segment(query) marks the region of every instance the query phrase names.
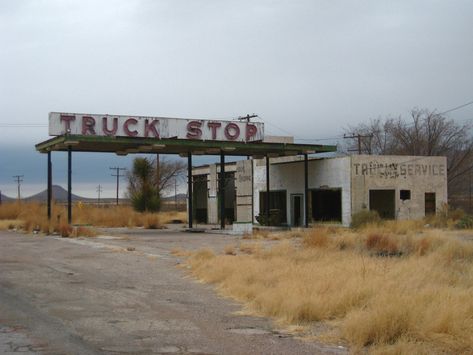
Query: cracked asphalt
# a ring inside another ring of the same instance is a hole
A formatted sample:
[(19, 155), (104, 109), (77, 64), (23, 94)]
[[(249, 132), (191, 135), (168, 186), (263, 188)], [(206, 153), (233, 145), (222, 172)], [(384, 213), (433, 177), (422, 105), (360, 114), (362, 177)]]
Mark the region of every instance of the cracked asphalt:
[(190, 249), (209, 247), (220, 250), (226, 245), (237, 242), (240, 237), (205, 233), (186, 233), (177, 228), (165, 230), (102, 229), (103, 237), (79, 239), (27, 235), (14, 232), (0, 231), (0, 353), (13, 354), (261, 354), (334, 354), (347, 353), (346, 349), (298, 339), (289, 334), (277, 330), (270, 319), (237, 315), (240, 305), (218, 296), (211, 286), (200, 283), (187, 276), (183, 269), (176, 267), (180, 259), (170, 253), (175, 248)]

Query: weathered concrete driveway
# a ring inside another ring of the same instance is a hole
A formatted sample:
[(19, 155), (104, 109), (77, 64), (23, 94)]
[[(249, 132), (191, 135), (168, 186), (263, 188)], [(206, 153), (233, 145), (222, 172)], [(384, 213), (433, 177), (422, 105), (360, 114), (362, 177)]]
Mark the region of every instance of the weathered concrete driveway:
[(71, 239), (27, 235), (11, 232), (0, 232), (0, 349), (3, 353), (50, 354), (118, 354), (125, 353), (140, 354), (167, 353), (226, 354), (291, 354), (344, 353), (343, 349), (300, 340), (274, 330), (272, 322), (268, 319), (235, 315), (240, 306), (218, 296), (210, 286), (197, 283), (176, 266), (180, 260), (169, 252), (175, 248), (194, 249), (204, 247), (219, 248), (236, 241), (238, 237), (224, 235), (183, 233), (178, 230), (153, 231), (139, 230), (106, 230), (105, 234), (125, 237), (118, 239), (109, 238)]

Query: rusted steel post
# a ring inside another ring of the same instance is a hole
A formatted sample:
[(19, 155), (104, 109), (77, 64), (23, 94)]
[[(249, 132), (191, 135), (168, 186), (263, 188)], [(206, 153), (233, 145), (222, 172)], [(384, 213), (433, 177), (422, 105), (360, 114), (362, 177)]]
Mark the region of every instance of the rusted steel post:
[(221, 152), (220, 157), (220, 176), (219, 180), (220, 202), (220, 227), (222, 230), (225, 229), (225, 156), (223, 152)]
[(72, 186), (72, 149), (70, 145), (68, 147), (68, 189), (67, 193), (68, 203), (68, 224), (72, 224), (72, 196), (71, 192)]
[(266, 215), (267, 225), (270, 226), (270, 178), (270, 167), (269, 156), (266, 156), (266, 208)]
[(188, 224), (189, 228), (193, 228), (193, 194), (192, 173), (192, 154), (190, 151), (188, 154)]
[(309, 225), (309, 198), (308, 177), (308, 154), (304, 154), (304, 224), (307, 229)]
[(51, 212), (52, 192), (52, 167), (51, 158), (51, 154), (50, 150), (47, 154), (47, 214), (48, 220), (51, 220)]

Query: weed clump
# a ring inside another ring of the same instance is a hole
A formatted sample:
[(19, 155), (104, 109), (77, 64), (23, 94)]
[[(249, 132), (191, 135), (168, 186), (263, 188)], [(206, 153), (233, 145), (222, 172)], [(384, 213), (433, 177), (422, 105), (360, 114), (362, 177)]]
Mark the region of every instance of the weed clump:
[[(271, 316), (286, 325), (309, 325), (313, 322), (324, 322), (333, 328), (334, 333), (349, 344), (353, 353), (429, 354), (434, 353), (470, 353), (473, 346), (473, 301), (471, 294), (473, 283), (473, 244), (469, 241), (462, 241), (449, 232), (429, 229), (414, 234), (408, 231), (408, 223), (397, 227), (392, 224), (367, 227), (356, 232), (340, 229), (316, 228), (302, 232), (302, 240), (295, 238), (284, 238), (273, 247), (254, 252), (254, 244), (240, 246), (241, 253), (233, 255), (229, 249), (219, 256), (207, 250), (194, 253), (187, 260), (190, 272), (202, 281), (214, 284), (221, 293), (242, 302), (247, 310), (257, 315)], [(419, 223), (411, 224), (417, 228)]]
[(327, 247), (329, 243), (329, 236), (327, 228), (314, 228), (306, 232), (303, 236), (303, 243), (306, 247), (321, 248)]
[(369, 224), (373, 224), (376, 225), (380, 224), (381, 220), (381, 219), (377, 211), (364, 209), (352, 215), (351, 227), (355, 229), (358, 229)]
[(459, 219), (455, 225), (455, 228), (460, 229), (473, 229), (473, 216), (467, 215), (465, 215)]
[(377, 255), (382, 256), (399, 256), (403, 254), (399, 247), (399, 243), (393, 236), (385, 234), (373, 233), (369, 234), (366, 240), (366, 249), (371, 252), (373, 252)]

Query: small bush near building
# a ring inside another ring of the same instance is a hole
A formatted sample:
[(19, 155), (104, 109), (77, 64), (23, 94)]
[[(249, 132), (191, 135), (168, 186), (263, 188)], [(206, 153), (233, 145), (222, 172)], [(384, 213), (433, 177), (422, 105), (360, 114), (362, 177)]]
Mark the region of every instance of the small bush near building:
[(278, 209), (270, 209), (269, 224), (266, 215), (266, 213), (262, 213), (257, 216), (256, 215), (256, 219), (260, 225), (265, 226), (269, 226), (267, 225), (274, 226), (279, 226), (282, 224), (282, 220), (281, 211)]
[(352, 215), (352, 218), (351, 227), (356, 229), (366, 225), (369, 224), (378, 224), (382, 221), (377, 211), (375, 211), (365, 210), (367, 209), (360, 211)]
[(458, 221), (455, 225), (456, 228), (461, 229), (472, 229), (473, 227), (473, 216), (467, 215), (466, 215), (461, 218)]

